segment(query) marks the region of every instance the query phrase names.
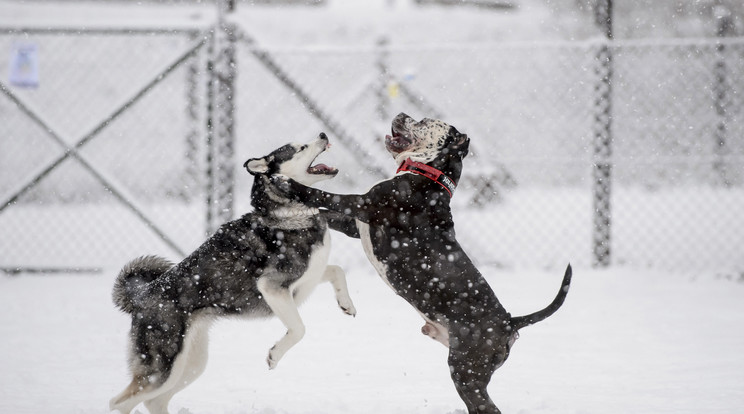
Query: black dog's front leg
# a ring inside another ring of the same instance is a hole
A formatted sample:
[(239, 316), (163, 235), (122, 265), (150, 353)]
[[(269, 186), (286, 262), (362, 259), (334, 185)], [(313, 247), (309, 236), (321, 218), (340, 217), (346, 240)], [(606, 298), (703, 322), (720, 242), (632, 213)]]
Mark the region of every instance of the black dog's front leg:
[(328, 227), (335, 231), (343, 233), (348, 237), (360, 239), (359, 231), (355, 219), (338, 212), (327, 210), (320, 210), (320, 216), (324, 218), (328, 224)]
[(353, 219), (357, 219), (368, 224), (371, 215), (373, 214), (376, 208), (367, 195), (343, 195), (330, 193), (303, 185), (291, 179), (287, 179), (272, 177), (272, 180), (278, 189), (283, 192), (286, 196), (302, 203), (310, 207), (321, 208), (340, 213)]

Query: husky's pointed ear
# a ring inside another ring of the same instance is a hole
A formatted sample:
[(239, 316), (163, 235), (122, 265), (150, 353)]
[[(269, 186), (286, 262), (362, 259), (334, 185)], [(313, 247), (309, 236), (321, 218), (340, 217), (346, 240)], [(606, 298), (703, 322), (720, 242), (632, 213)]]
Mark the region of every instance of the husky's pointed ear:
[(254, 158), (247, 160), (244, 164), (244, 166), (250, 174), (255, 175), (262, 174), (266, 174), (269, 170), (269, 162), (271, 161), (264, 158)]

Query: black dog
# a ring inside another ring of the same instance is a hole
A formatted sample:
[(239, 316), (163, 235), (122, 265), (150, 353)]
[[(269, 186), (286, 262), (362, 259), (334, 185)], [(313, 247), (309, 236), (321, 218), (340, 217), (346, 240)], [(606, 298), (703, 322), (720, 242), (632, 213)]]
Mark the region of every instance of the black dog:
[(275, 180), (277, 185), (291, 196), (309, 206), (328, 209), (329, 225), (353, 237), (360, 237), (367, 256), (382, 278), (426, 319), (422, 332), (449, 347), (448, 363), (454, 383), (470, 414), (500, 412), (488, 395), (487, 388), (493, 373), (507, 358), (520, 329), (550, 316), (561, 306), (568, 292), (572, 272), (570, 265), (566, 269), (561, 288), (552, 303), (544, 309), (526, 316), (513, 317), (502, 307), (493, 291), (457, 242), (450, 207), (450, 199), (461, 174), (463, 158), (468, 154), (469, 138), (441, 120), (424, 119), (418, 123), (402, 112), (392, 122), (392, 134), (386, 137), (386, 146), (400, 167), (397, 175), (374, 186), (364, 195), (337, 195), (311, 188), (293, 181)]

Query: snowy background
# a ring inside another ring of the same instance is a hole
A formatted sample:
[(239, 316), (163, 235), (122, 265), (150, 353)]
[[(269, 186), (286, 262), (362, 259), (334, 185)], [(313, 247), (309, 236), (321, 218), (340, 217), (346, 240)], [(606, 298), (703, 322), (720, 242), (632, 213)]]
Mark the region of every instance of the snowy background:
[[(472, 137), (475, 149), (466, 166), (466, 176), (514, 174), (516, 186), (500, 180), (499, 197), (482, 207), (473, 206), (474, 184), (463, 185), (455, 199), (454, 214), (459, 237), (510, 313), (530, 313), (552, 300), (567, 261), (575, 264), (574, 284), (564, 307), (549, 320), (524, 330), (508, 362), (496, 372), (489, 391), (504, 413), (738, 413), (744, 405), (744, 264), (743, 115), (741, 98), (744, 48), (739, 37), (727, 42), (738, 58), (727, 60), (734, 97), (726, 119), (731, 138), (726, 160), (734, 186), (715, 185), (714, 152), (709, 145), (718, 120), (711, 99), (716, 45), (705, 39), (716, 34), (709, 2), (617, 1), (618, 68), (614, 266), (606, 270), (591, 269), (591, 221), (592, 51), (598, 36), (585, 0), (522, 1), (516, 10), (500, 11), (470, 7), (417, 6), (413, 1), (329, 1), (319, 7), (269, 7), (240, 3), (233, 19), (361, 142), (370, 159), (391, 173), (395, 168), (378, 143), (390, 120), (377, 119), (374, 90), (377, 43), (384, 36), (390, 43), (388, 65), (400, 84), (415, 88), (432, 108)], [(108, 400), (128, 383), (125, 354), (128, 318), (114, 309), (109, 298), (113, 277), (126, 260), (148, 252), (179, 258), (73, 160), (67, 161), (0, 215), (0, 265), (5, 269), (96, 268), (96, 273), (39, 275), (28, 272), (0, 277), (0, 413), (106, 413)], [(267, 350), (285, 331), (279, 321), (220, 321), (212, 330), (210, 363), (204, 376), (172, 400), (171, 412), (181, 414), (457, 413), (463, 406), (449, 378), (445, 348), (420, 334), (421, 318), (381, 282), (355, 242), (335, 234), (332, 261), (345, 267), (358, 314), (353, 320), (337, 310), (329, 286), (321, 286), (301, 309), (308, 335), (270, 373), (264, 363)], [(0, 35), (0, 67), (4, 84), (13, 45), (29, 41), (39, 45), (41, 88), (10, 90), (36, 112), (71, 146), (196, 40), (181, 30), (210, 28), (216, 14), (210, 3), (4, 1), (0, 1), (0, 28), (17, 30)], [(204, 214), (198, 174), (203, 168), (203, 147), (191, 159), (184, 139), (195, 128), (185, 116), (186, 100), (202, 98), (204, 84), (190, 83), (186, 68), (180, 68), (80, 151), (188, 252), (204, 239)], [(324, 129), (251, 55), (254, 45), (238, 41), (239, 74), (236, 165), (291, 140), (307, 140)], [(0, 201), (62, 151), (2, 94), (0, 94)], [(353, 151), (330, 135), (336, 145), (321, 161), (340, 167), (343, 173), (326, 188), (358, 192), (378, 179), (360, 167)], [(392, 82), (386, 85), (391, 113), (402, 110), (418, 117), (430, 114), (402, 98)], [(236, 213), (247, 211), (249, 182), (246, 173), (236, 169)], [(84, 30), (60, 36), (17, 32), (23, 28)], [(95, 30), (124, 27), (145, 31), (96, 35)], [(161, 36), (145, 32), (156, 27), (170, 30)]]

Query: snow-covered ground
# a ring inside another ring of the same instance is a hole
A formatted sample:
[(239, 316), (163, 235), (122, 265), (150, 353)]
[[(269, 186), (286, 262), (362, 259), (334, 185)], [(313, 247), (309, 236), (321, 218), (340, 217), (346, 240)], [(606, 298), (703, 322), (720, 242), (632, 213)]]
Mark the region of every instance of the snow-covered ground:
[[(523, 330), (507, 363), (496, 372), (488, 390), (504, 413), (525, 414), (550, 413), (614, 414), (639, 413), (739, 413), (744, 405), (744, 334), (744, 284), (739, 275), (698, 274), (678, 275), (618, 268), (604, 271), (576, 268), (571, 292), (563, 308), (548, 320)], [(330, 287), (322, 284), (300, 310), (308, 329), (306, 337), (284, 357), (276, 370), (269, 372), (264, 361), (268, 349), (285, 331), (279, 320), (222, 320), (212, 328), (209, 366), (202, 377), (172, 400), (170, 412), (181, 414), (227, 413), (232, 414), (366, 414), (457, 413), (464, 408), (450, 381), (444, 347), (419, 333), (422, 323), (416, 312), (394, 294), (374, 274), (370, 265), (359, 259), (358, 265), (347, 267), (348, 281), (359, 314), (354, 319), (337, 310)], [(109, 298), (115, 267), (100, 276), (0, 277), (0, 413), (69, 413), (82, 414), (107, 413), (108, 400), (128, 383), (125, 358), (128, 317), (115, 310)], [(509, 272), (480, 266), (505, 307), (514, 314), (528, 313), (550, 302), (558, 287), (560, 272)], [(341, 237), (335, 237), (335, 243), (358, 243)]]

